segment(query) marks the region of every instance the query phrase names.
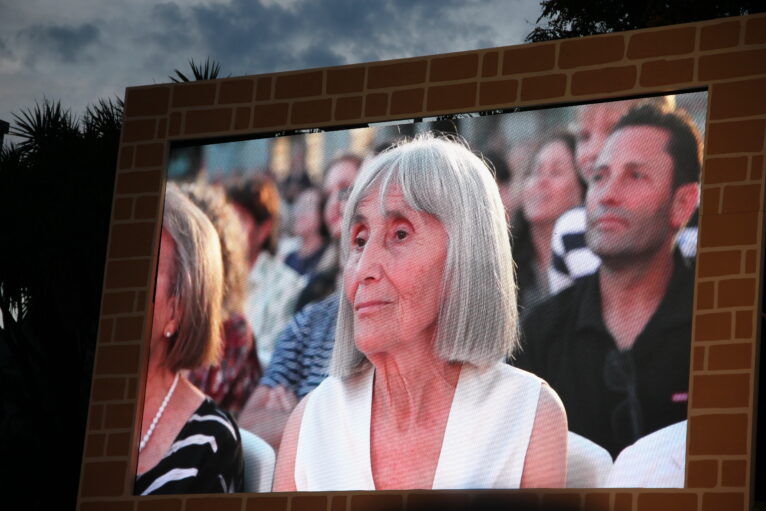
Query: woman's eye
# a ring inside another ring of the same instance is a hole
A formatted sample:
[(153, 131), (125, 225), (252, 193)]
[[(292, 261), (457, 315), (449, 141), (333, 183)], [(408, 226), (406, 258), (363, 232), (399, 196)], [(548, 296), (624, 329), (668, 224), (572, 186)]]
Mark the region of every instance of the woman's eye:
[(354, 246), (358, 247), (362, 247), (365, 245), (366, 241), (364, 238), (360, 237), (356, 237), (353, 242)]
[(401, 229), (396, 231), (395, 235), (398, 240), (402, 240), (406, 238), (408, 236), (408, 232)]

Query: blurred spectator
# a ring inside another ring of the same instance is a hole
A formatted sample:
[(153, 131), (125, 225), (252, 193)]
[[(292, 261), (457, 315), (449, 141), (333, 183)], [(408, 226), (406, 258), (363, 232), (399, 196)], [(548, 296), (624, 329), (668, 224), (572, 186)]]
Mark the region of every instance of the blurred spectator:
[(588, 248), (602, 259), (598, 272), (579, 279), (570, 287), (532, 309), (522, 322), (523, 349), (514, 364), (545, 379), (563, 399), (571, 430), (603, 446), (614, 456), (641, 437), (686, 418), (688, 390), (693, 284), (693, 272), (674, 245), (674, 239), (692, 215), (698, 202), (701, 146), (699, 134), (687, 115), (663, 111), (650, 103), (629, 111), (615, 126), (592, 170), (586, 197), (587, 223), (586, 239)]
[(317, 189), (307, 188), (298, 196), (293, 209), (293, 231), (300, 239), (300, 248), (286, 256), (285, 263), (302, 275), (313, 273), (328, 246), (329, 240), (329, 232), (323, 220), (323, 204), (321, 194)]
[(263, 174), (259, 174), (241, 183), (230, 188), (228, 192), (247, 234), (249, 244), (248, 259), (251, 268), (248, 278), (248, 294), (246, 302), (245, 313), (254, 331), (258, 343), (259, 357), (263, 363), (267, 363), (274, 348), (276, 336), (286, 325), (293, 313), (298, 296), (305, 284), (305, 278), (289, 267), (276, 256), (280, 217), (278, 192), (273, 179)]
[(193, 203), (203, 211), (216, 229), (221, 243), (224, 275), (223, 314), (223, 355), (218, 365), (200, 368), (189, 373), (189, 380), (215, 401), (217, 405), (236, 416), (255, 387), (262, 373), (256, 350), (256, 341), (251, 327), (244, 315), (244, 307), (247, 289), (247, 242), (245, 232), (234, 208), (228, 200), (222, 188), (199, 181), (182, 185), (181, 189)]
[(532, 161), (531, 166), (523, 177), (521, 207), (512, 222), (513, 255), (516, 263), (519, 292), (518, 305), (523, 309), (530, 307), (547, 297), (549, 293), (548, 276), (551, 254), (551, 240), (554, 224), (562, 213), (582, 203), (584, 191), (584, 185), (578, 177), (574, 162), (575, 141), (573, 135), (566, 133), (557, 133), (542, 142)]
[(504, 155), (499, 152), (493, 150), (483, 151), (483, 156), (486, 161), (494, 172), (494, 177), (499, 189), (501, 198), (509, 221), (515, 217), (516, 213), (520, 206), (520, 194), (516, 193), (516, 189), (512, 169)]

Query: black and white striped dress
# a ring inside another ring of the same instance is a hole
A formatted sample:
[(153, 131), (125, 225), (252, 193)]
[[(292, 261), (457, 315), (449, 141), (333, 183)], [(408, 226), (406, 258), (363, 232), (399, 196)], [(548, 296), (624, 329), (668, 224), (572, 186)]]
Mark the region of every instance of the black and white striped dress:
[(160, 462), (151, 469), (137, 477), (134, 490), (135, 495), (166, 494), (215, 493), (230, 493), (243, 491), (244, 467), (240, 433), (233, 418), (227, 413), (217, 408), (211, 399), (207, 397), (186, 423)]

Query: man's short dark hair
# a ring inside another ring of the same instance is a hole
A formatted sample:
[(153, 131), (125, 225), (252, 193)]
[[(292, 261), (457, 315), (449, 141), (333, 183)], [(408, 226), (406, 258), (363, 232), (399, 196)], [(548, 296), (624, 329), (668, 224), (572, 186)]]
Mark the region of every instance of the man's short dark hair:
[(673, 185), (674, 189), (684, 184), (700, 182), (702, 142), (698, 129), (687, 113), (682, 110), (664, 110), (652, 103), (640, 103), (625, 114), (612, 129), (611, 133), (627, 127), (647, 126), (659, 128), (668, 131), (669, 139), (665, 150), (672, 159), (674, 171)]
[(256, 175), (238, 184), (231, 187), (227, 190), (230, 199), (248, 213), (258, 226), (269, 219), (273, 220), (270, 234), (260, 249), (269, 251), (272, 255), (276, 254), (279, 230), (280, 213), (279, 206), (279, 195), (277, 187), (273, 179), (265, 174), (256, 174)]

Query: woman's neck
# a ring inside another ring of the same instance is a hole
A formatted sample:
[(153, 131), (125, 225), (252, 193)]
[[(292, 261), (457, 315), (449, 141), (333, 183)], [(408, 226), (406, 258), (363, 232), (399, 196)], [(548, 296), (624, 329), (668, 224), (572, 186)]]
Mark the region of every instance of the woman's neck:
[(541, 223), (530, 224), (530, 235), (534, 249), (535, 259), (534, 259), (539, 271), (546, 275), (551, 259), (551, 240), (554, 224), (553, 222), (539, 222)]
[(317, 233), (313, 233), (305, 237), (303, 237), (301, 245), (298, 252), (302, 258), (306, 258), (314, 254), (324, 245), (324, 241), (321, 235)]

